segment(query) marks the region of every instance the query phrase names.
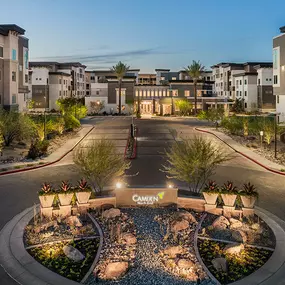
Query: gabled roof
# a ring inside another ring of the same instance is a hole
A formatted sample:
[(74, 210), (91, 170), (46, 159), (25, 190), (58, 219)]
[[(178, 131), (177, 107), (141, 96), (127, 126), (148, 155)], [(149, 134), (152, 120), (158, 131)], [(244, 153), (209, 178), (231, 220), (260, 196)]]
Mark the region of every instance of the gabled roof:
[(25, 30), (22, 28), (14, 24), (4, 24), (0, 25), (0, 34), (7, 36), (9, 32), (10, 31), (14, 31), (20, 34), (20, 35), (24, 35), (25, 34)]

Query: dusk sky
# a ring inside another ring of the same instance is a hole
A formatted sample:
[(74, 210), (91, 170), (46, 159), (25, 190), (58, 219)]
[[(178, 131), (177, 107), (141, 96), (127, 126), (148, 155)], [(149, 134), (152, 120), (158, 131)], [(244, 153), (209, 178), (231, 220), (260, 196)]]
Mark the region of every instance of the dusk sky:
[(175, 70), (179, 70), (190, 64), (192, 60), (199, 60), (207, 67), (219, 62), (272, 61), (272, 38), (280, 33), (278, 28), (285, 25), (285, 0), (266, 1), (262, 0), (244, 0), (234, 1), (222, 0), (214, 1), (206, 0), (202, 1), (186, 0), (175, 1), (149, 0), (140, 1), (130, 0), (81, 0), (15, 0), (13, 1), (1, 1), (1, 16), (0, 20), (1, 24), (14, 23), (26, 29), (26, 35), (30, 40), (30, 58), (34, 61), (47, 60), (58, 61), (78, 61), (88, 66), (88, 69), (108, 69), (120, 60), (135, 68), (139, 68), (145, 72), (152, 72), (156, 68), (169, 68)]

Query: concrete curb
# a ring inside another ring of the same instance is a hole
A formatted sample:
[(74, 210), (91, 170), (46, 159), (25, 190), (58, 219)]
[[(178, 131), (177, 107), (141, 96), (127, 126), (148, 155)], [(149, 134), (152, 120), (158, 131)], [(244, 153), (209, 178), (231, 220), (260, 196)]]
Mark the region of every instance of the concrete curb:
[(193, 128), (197, 131), (198, 131), (210, 134), (214, 136), (225, 144), (237, 153), (243, 156), (249, 160), (260, 166), (265, 169), (276, 174), (278, 174), (284, 176), (285, 176), (285, 173), (277, 170), (272, 169), (252, 158), (242, 152), (241, 152), (237, 150), (229, 144), (222, 139), (217, 135), (207, 130), (200, 129), (198, 128)]
[(205, 264), (204, 263), (200, 255), (198, 247), (198, 242), (197, 244), (198, 238), (198, 233), (205, 218), (206, 218), (207, 214), (205, 213), (202, 217), (197, 226), (196, 231), (195, 229), (194, 240), (194, 248), (196, 256), (199, 262), (203, 268), (204, 270), (212, 281), (216, 283), (216, 285), (221, 285), (221, 284), (213, 275), (209, 270)]
[(95, 126), (93, 126), (83, 137), (76, 142), (74, 146), (57, 159), (51, 162), (46, 163), (28, 168), (19, 169), (7, 171), (2, 173), (0, 173), (0, 177), (1, 176), (18, 173), (20, 172), (24, 172), (41, 168), (52, 165), (60, 161), (71, 152), (75, 149), (76, 146), (80, 144), (83, 140), (84, 139), (94, 130)]

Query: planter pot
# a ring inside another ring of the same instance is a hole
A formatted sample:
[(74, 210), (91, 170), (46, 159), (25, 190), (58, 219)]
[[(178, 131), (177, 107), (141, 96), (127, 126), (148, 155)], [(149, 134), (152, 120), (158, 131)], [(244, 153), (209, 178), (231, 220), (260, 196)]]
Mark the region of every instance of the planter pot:
[(234, 206), (237, 195), (235, 194), (221, 194), (221, 196), (225, 205), (225, 206), (232, 207)]
[(243, 195), (240, 196), (243, 204), (245, 208), (253, 208), (255, 203), (257, 199), (257, 197), (251, 196), (241, 196)]
[(216, 204), (217, 199), (219, 194), (217, 193), (210, 193), (204, 192), (202, 193), (207, 204), (211, 204), (212, 205)]
[(87, 192), (88, 191), (84, 192), (77, 192), (75, 193), (76, 195), (77, 200), (79, 204), (84, 204), (88, 203), (89, 199), (91, 195), (91, 192)]
[(55, 194), (51, 194), (49, 195), (45, 195), (39, 196), (39, 198), (41, 205), (43, 208), (47, 208), (52, 207), (53, 202), (55, 197)]
[(58, 197), (60, 201), (60, 205), (63, 206), (69, 206), (71, 203), (74, 193), (70, 193), (64, 194), (65, 193), (62, 193), (58, 194)]

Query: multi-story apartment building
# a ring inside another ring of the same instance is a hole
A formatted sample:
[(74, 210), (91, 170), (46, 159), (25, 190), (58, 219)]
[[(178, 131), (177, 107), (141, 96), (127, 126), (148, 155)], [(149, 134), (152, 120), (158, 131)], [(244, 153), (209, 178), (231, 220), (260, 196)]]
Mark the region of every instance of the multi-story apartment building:
[(276, 111), (278, 114), (278, 118), (279, 122), (285, 122), (285, 26), (280, 28), (280, 32), (281, 34), (273, 38), (273, 93), (276, 98)]
[[(124, 112), (129, 112), (131, 105), (127, 103), (135, 101), (136, 108), (139, 108), (142, 114), (151, 114), (155, 113), (162, 114), (170, 114), (175, 107), (175, 101), (182, 98), (194, 102), (194, 87), (193, 80), (186, 75), (185, 71), (172, 72), (168, 69), (156, 69), (154, 74), (140, 74), (138, 70), (129, 70), (123, 81), (122, 92), (122, 108)], [(90, 96), (85, 98), (85, 102), (91, 113), (90, 104), (91, 101), (100, 102), (104, 103), (104, 111), (108, 113), (116, 113), (118, 109), (118, 83), (114, 74), (110, 71), (90, 71), (85, 79), (91, 81), (86, 83), (86, 89)], [(198, 82), (197, 86), (198, 94), (198, 109), (204, 109), (211, 105), (224, 104), (224, 100), (213, 96), (212, 90), (213, 84), (211, 80), (211, 72), (205, 72), (202, 77)]]
[(83, 98), (85, 95), (85, 68), (87, 67), (79, 63), (69, 63), (47, 62), (30, 62), (30, 77), (32, 92), (32, 98), (35, 103), (35, 108), (45, 108), (50, 110), (54, 109), (58, 109), (56, 102), (59, 98), (74, 97), (79, 98)]
[(25, 109), (26, 105), (27, 94), (29, 93), (29, 84), (28, 80), (29, 68), (28, 64), (29, 60), (29, 40), (22, 36), (26, 33), (24, 29), (14, 24), (8, 25), (0, 25), (0, 105), (6, 109), (10, 110), (11, 109), (21, 111)]

